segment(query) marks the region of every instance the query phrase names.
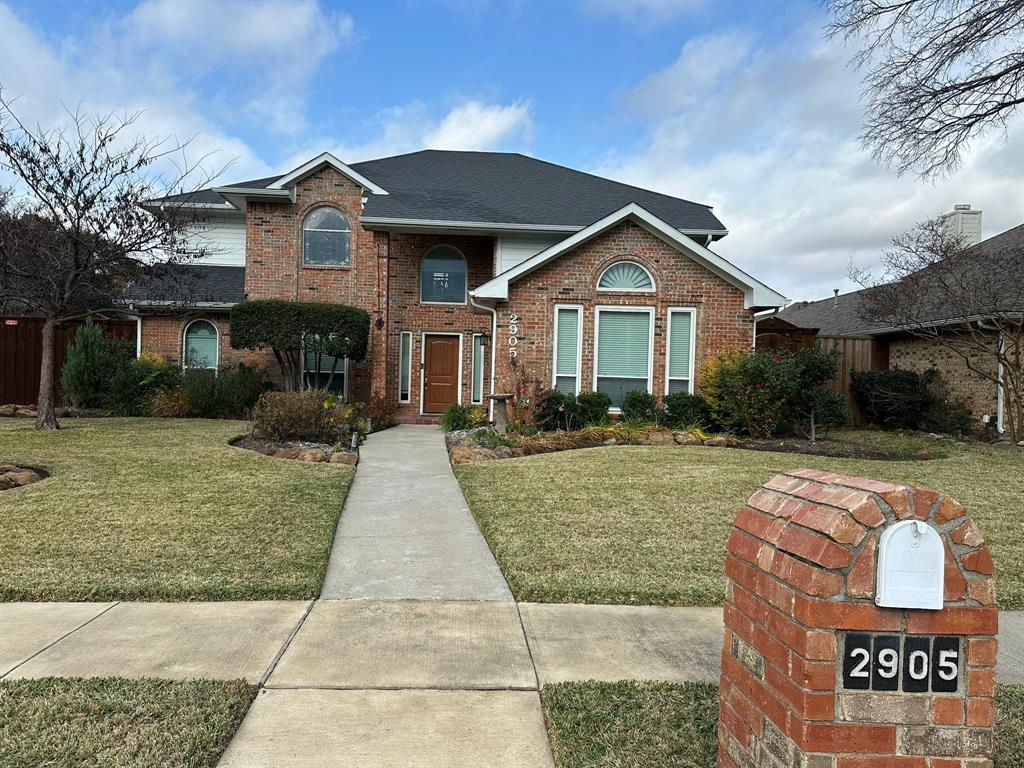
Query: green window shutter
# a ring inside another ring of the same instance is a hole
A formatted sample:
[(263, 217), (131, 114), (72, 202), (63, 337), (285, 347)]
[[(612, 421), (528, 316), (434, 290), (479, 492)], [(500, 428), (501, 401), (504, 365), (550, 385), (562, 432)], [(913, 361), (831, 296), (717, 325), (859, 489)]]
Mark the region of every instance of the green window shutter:
[(598, 361), (598, 376), (647, 378), (649, 369), (650, 329), (650, 315), (646, 312), (607, 310), (600, 310), (599, 316)]
[(672, 312), (670, 318), (669, 378), (689, 379), (690, 375), (692, 328), (692, 312)]
[(399, 401), (410, 401), (411, 357), (411, 349), (412, 337), (411, 333), (403, 332), (400, 338), (400, 359), (399, 363), (400, 373), (400, 378)]
[(648, 273), (637, 264), (629, 262), (620, 262), (608, 268), (601, 276), (598, 287), (607, 290), (634, 291), (653, 291), (654, 286)]
[(472, 383), (471, 398), (473, 403), (478, 403), (482, 402), (483, 377), (483, 340), (481, 335), (473, 336)]
[(185, 368), (211, 369), (216, 368), (217, 364), (218, 341), (216, 328), (210, 323), (206, 321), (195, 321), (188, 326), (185, 338)]
[(556, 334), (556, 376), (574, 376), (578, 374), (577, 368), (580, 319), (580, 310), (576, 308), (559, 308), (557, 313)]

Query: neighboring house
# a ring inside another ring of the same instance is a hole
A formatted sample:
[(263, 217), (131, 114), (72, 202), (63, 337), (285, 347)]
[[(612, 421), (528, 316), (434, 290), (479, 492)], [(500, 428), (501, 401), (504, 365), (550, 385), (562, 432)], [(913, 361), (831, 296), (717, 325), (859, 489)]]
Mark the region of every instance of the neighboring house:
[[(764, 336), (770, 345), (786, 340), (797, 346), (806, 343), (805, 334), (846, 343), (843, 348), (868, 350), (860, 368), (898, 368), (920, 372), (934, 367), (940, 372), (952, 398), (963, 401), (978, 421), (988, 417), (1002, 432), (1004, 415), (1001, 388), (993, 381), (998, 375), (995, 356), (977, 351), (971, 354), (973, 365), (989, 372), (990, 378), (982, 377), (969, 368), (960, 354), (934, 339), (911, 334), (906, 327), (895, 327), (865, 318), (871, 314), (865, 307), (865, 297), (870, 288), (811, 302), (796, 302), (783, 310), (758, 320), (758, 341)], [(960, 256), (963, 267), (962, 285), (969, 293), (972, 285), (987, 285), (986, 301), (996, 301), (999, 315), (1024, 316), (1024, 273), (1013, 279), (1001, 275), (999, 285), (992, 286), (991, 263), (1009, 249), (1024, 249), (1024, 228), (1023, 224), (995, 236), (972, 245)], [(950, 333), (964, 325), (966, 312), (960, 307), (946, 307), (937, 295), (932, 301), (920, 301), (923, 308), (920, 328), (935, 334)], [(1000, 330), (991, 323), (994, 312), (980, 308), (970, 319), (983, 337), (989, 339), (993, 348), (1000, 343)], [(971, 227), (980, 226), (980, 220), (970, 219)], [(958, 206), (957, 214), (970, 208)], [(850, 365), (842, 366), (847, 373)]]
[[(274, 367), (272, 355), (232, 350), (228, 310), (243, 300), (271, 298), (342, 303), (363, 308), (372, 315), (369, 352), (364, 362), (341, 362), (335, 384), (352, 400), (380, 394), (397, 402), (400, 421), (432, 421), (454, 402), (488, 404), (488, 397), (512, 387), (512, 360), (544, 384), (570, 392), (602, 390), (618, 405), (627, 390), (657, 393), (693, 391), (695, 366), (726, 348), (752, 347), (755, 311), (783, 306), (786, 299), (709, 249), (728, 232), (709, 206), (648, 191), (517, 154), (430, 150), (349, 165), (326, 153), (285, 174), (166, 199), (158, 204), (199, 207), (209, 218), (196, 235), (211, 252), (201, 264), (172, 267), (129, 289), (128, 296), (140, 317), (141, 350), (160, 353), (189, 367), (212, 368), (239, 360)], [(190, 304), (183, 308), (175, 297), (185, 288)]]

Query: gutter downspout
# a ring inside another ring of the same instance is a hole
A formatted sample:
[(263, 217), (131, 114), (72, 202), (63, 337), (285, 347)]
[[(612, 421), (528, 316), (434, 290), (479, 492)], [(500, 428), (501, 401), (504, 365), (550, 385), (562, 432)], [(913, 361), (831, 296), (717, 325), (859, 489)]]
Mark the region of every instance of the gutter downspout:
[(133, 304), (128, 307), (134, 312), (129, 317), (134, 317), (136, 324), (136, 359), (141, 358), (142, 340), (142, 319), (141, 315), (133, 311), (137, 308)]
[[(496, 354), (497, 324), (497, 311), (495, 307), (491, 307), (477, 303), (474, 299), (473, 295), (468, 293), (470, 305), (475, 308), (489, 312), (492, 316), (491, 333), (491, 351), (490, 374), (489, 395), (494, 395)], [(489, 399), (488, 412), (488, 420), (493, 422), (493, 415), (494, 401)]]
[[(1001, 359), (998, 361), (997, 374), (997, 416), (996, 429), (1000, 436), (1004, 433), (1004, 410), (1005, 410), (1003, 381), (1004, 373), (1003, 365)], [(1004, 346), (1004, 342), (1001, 332), (997, 338), (997, 347), (1000, 359), (1002, 355)]]

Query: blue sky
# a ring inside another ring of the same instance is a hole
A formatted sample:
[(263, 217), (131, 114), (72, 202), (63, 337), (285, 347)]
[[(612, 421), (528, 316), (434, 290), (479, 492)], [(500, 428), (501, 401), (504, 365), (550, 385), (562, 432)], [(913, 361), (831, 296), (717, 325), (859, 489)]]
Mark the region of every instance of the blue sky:
[(1024, 131), (984, 137), (969, 154), (964, 170), (935, 184), (898, 178), (874, 164), (855, 142), (860, 118), (858, 76), (845, 65), (850, 53), (823, 36), (823, 12), (817, 3), (719, 3), (702, 0), (488, 2), (413, 0), (379, 3), (340, 3), (312, 0), (260, 0), (246, 4), (162, 0), (135, 2), (36, 2), (0, 2), (0, 85), (18, 100), (19, 115), (50, 125), (62, 120), (62, 102), (92, 111), (144, 111), (137, 125), (146, 135), (194, 136), (192, 153), (211, 154), (210, 167), (233, 163), (222, 179), (232, 181), (283, 171), (326, 148), (349, 162), (429, 147), (518, 151), (712, 205), (731, 231), (718, 250), (792, 298), (812, 298), (846, 286), (847, 266), (870, 264), (892, 235), (961, 201), (983, 208), (988, 236), (1024, 220)]

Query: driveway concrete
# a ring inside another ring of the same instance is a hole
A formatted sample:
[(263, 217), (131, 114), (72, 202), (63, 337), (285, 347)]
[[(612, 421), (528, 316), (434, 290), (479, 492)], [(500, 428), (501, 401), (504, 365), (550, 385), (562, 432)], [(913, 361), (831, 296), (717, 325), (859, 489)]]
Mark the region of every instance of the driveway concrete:
[(512, 601), (511, 593), (472, 516), (449, 464), (442, 431), (436, 426), (401, 425), (370, 436), (362, 448), (360, 463), (340, 520), (321, 595), (325, 599), (359, 598), (381, 600), (467, 600)]
[(0, 678), (50, 645), (108, 610), (115, 603), (0, 603)]
[(121, 603), (15, 669), (8, 678), (31, 678), (49, 676), (103, 676), (234, 679), (243, 678), (252, 683), (260, 682), (308, 607), (308, 602), (268, 602), (177, 603)]
[(399, 602), (321, 601), (316, 604), (268, 681), (268, 687), (536, 689), (536, 677), (514, 603), (474, 602)]
[(553, 766), (538, 695), (534, 692), (488, 691), (352, 691), (306, 690), (265, 690), (257, 698), (219, 764), (223, 768), (467, 768), (548, 768)]
[(999, 623), (997, 671), (998, 680), (1002, 683), (1024, 683), (1024, 611), (1001, 611), (999, 618)]
[(607, 681), (642, 679), (676, 682), (691, 681), (718, 681), (723, 630), (721, 609), (636, 606), (524, 604), (520, 605), (523, 623), (541, 684), (588, 679)]

